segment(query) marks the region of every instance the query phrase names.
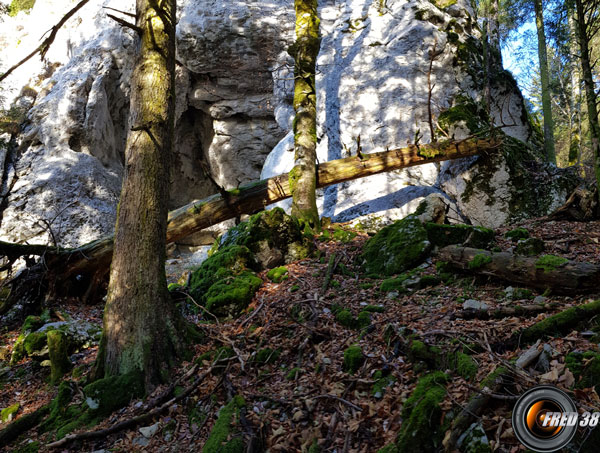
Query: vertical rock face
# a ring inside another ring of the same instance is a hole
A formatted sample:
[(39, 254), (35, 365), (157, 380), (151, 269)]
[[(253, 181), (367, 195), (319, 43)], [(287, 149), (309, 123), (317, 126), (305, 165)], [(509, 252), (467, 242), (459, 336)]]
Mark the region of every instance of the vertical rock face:
[[(132, 12), (134, 0), (91, 0), (60, 32), (45, 65), (35, 61), (4, 83), (7, 104), (14, 100), (27, 113), (25, 122), (0, 144), (2, 187), (0, 194), (0, 238), (12, 241), (47, 242), (53, 235), (62, 246), (75, 246), (112, 231), (121, 183), (124, 144), (127, 133), (129, 78), (134, 55), (132, 31), (123, 29), (107, 17), (102, 5)], [(317, 67), (318, 157), (320, 162), (356, 154), (359, 139), (364, 153), (433, 139), (460, 138), (489, 127), (484, 100), (485, 63), (476, 18), (468, 0), (346, 0), (320, 0), (322, 43)], [(287, 172), (293, 165), (292, 129), (293, 62), (286, 50), (294, 41), (294, 13), (292, 0), (181, 0), (178, 14), (177, 135), (171, 180), (171, 208), (215, 192), (216, 187), (205, 175), (208, 170), (216, 183), (230, 189), (261, 177)], [(369, 214), (384, 222), (408, 214), (427, 194), (440, 193), (460, 213), (474, 222), (493, 227), (520, 216), (542, 214), (563, 200), (573, 183), (550, 168), (538, 165), (551, 197), (540, 204), (527, 183), (527, 168), (516, 161), (536, 159), (524, 144), (516, 154), (505, 150), (490, 158), (421, 166), (342, 184), (321, 192), (320, 211), (340, 222)], [(76, 2), (38, 1), (30, 14), (5, 19), (0, 32), (0, 45), (8, 50), (0, 62), (3, 70), (38, 44), (36, 30), (51, 28)], [(517, 139), (531, 143), (533, 138), (520, 92), (510, 74), (503, 72), (491, 78), (492, 104), (489, 108), (493, 124)]]

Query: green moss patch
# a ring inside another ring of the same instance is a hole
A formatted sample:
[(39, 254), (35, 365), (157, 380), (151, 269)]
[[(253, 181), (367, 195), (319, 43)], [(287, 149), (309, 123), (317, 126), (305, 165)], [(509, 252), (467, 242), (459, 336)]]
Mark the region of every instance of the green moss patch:
[(11, 421), (14, 418), (20, 407), (19, 403), (16, 403), (12, 405), (5, 408), (0, 411), (0, 420), (4, 423)]
[(431, 244), (427, 236), (427, 232), (417, 217), (411, 215), (382, 229), (373, 237), (368, 240), (363, 249), (362, 257), (364, 270), (369, 274), (393, 275), (401, 273), (418, 265), (426, 259), (431, 249)]
[(474, 256), (472, 260), (468, 263), (468, 268), (472, 270), (478, 269), (491, 262), (492, 260), (491, 256), (487, 254), (483, 253), (478, 253), (478, 254)]
[(248, 305), (251, 301), (254, 295), (263, 281), (250, 271), (245, 271), (238, 275), (223, 279), (211, 285), (205, 296), (207, 310), (214, 315), (222, 317), (239, 315)]
[(242, 434), (239, 429), (240, 410), (245, 407), (245, 401), (240, 395), (236, 396), (226, 405), (219, 411), (219, 415), (202, 450), (203, 453), (244, 453), (244, 443)]
[(268, 278), (275, 283), (279, 283), (288, 278), (288, 270), (287, 268), (282, 266), (283, 267), (277, 267), (273, 269), (270, 270), (267, 274), (267, 278)]
[(589, 388), (594, 387), (596, 391), (600, 390), (600, 354), (590, 351), (584, 352), (574, 352), (567, 355), (565, 359), (565, 364), (574, 375), (576, 382), (575, 386), (578, 388)]
[(461, 352), (457, 352), (454, 356), (455, 365), (455, 369), (457, 373), (465, 379), (470, 380), (474, 378), (477, 374), (478, 366), (474, 359), (469, 355)]
[(257, 267), (252, 252), (245, 246), (232, 245), (227, 247), (221, 248), (210, 257), (196, 270), (191, 274), (189, 291), (195, 302), (206, 307), (208, 311), (216, 316), (237, 316), (247, 307), (262, 282), (251, 269)]
[(459, 95), (454, 99), (452, 107), (440, 113), (438, 120), (438, 124), (443, 131), (449, 134), (453, 133), (452, 129), (457, 126), (466, 127), (470, 133), (478, 133), (489, 126), (489, 121), (484, 109), (480, 108), (471, 98), (463, 95)]
[(467, 243), (466, 245), (476, 248), (480, 248), (485, 249), (490, 247), (494, 241), (494, 231), (490, 229), (478, 226), (474, 226), (461, 224), (452, 225), (440, 224), (429, 222), (424, 225), (427, 231), (429, 241), (436, 246), (441, 247), (453, 244), (460, 244)]
[(551, 316), (519, 332), (515, 333), (514, 337), (515, 341), (519, 340), (523, 343), (530, 343), (546, 336), (551, 336), (565, 334), (569, 332), (579, 324), (588, 321), (596, 316), (600, 313), (600, 300), (599, 300), (580, 306), (573, 307)]
[(552, 255), (543, 255), (536, 261), (535, 265), (536, 269), (542, 269), (546, 272), (550, 272), (555, 270), (560, 267), (569, 262), (569, 260), (565, 258)]
[(272, 363), (276, 362), (282, 352), (278, 349), (274, 350), (270, 348), (265, 348), (260, 350), (253, 356), (251, 361), (254, 363), (263, 365)]
[(408, 275), (403, 274), (398, 277), (387, 279), (382, 282), (380, 286), (380, 291), (385, 292), (397, 291), (402, 292), (407, 291), (403, 283), (411, 277)]
[(442, 412), (440, 406), (446, 394), (446, 386), (449, 381), (448, 376), (441, 372), (434, 372), (420, 378), (415, 389), (404, 405), (402, 411), (402, 417), (403, 421), (396, 445), (399, 453), (428, 452), (434, 452), (440, 450), (443, 431), (442, 424)]
[(393, 375), (389, 374), (385, 374), (379, 370), (374, 373), (372, 378), (376, 380), (373, 384), (371, 388), (371, 395), (378, 399), (382, 398), (387, 388), (394, 384), (396, 380)]
[(344, 351), (343, 368), (347, 373), (353, 374), (361, 367), (364, 362), (365, 358), (360, 347), (361, 346), (351, 346)]
[(526, 239), (530, 237), (529, 231), (523, 227), (519, 227), (519, 228), (514, 229), (504, 234), (505, 238), (510, 239), (515, 242), (522, 239)]
[(217, 245), (217, 250), (232, 246), (245, 246), (254, 254), (259, 265), (263, 269), (270, 268), (308, 257), (314, 249), (312, 241), (304, 235), (303, 229), (299, 221), (294, 217), (288, 215), (280, 207), (260, 212), (251, 216), (247, 221), (242, 222), (230, 230), (219, 239)]

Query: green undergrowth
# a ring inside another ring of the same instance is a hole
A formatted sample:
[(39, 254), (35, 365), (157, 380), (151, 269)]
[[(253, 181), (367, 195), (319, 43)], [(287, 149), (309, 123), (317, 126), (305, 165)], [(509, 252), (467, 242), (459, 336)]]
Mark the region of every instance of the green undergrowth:
[(519, 240), (526, 239), (530, 237), (529, 231), (522, 227), (520, 227), (509, 231), (504, 234), (505, 238), (510, 239), (515, 242)]
[(245, 451), (243, 436), (240, 427), (240, 412), (246, 405), (245, 401), (242, 396), (236, 395), (232, 400), (219, 411), (219, 415), (214, 425), (211, 430), (208, 438), (202, 449), (202, 453), (241, 453)]
[(442, 447), (441, 443), (444, 430), (442, 424), (442, 411), (440, 406), (446, 394), (446, 386), (450, 379), (444, 372), (433, 372), (420, 378), (414, 391), (404, 404), (402, 410), (402, 416), (403, 422), (396, 443), (398, 453), (431, 452), (436, 452)]
[(378, 312), (384, 307), (376, 306), (366, 306), (355, 318), (350, 310), (339, 305), (335, 304), (331, 306), (331, 310), (337, 322), (338, 322), (343, 326), (351, 329), (362, 330), (367, 329), (371, 324), (371, 313)]

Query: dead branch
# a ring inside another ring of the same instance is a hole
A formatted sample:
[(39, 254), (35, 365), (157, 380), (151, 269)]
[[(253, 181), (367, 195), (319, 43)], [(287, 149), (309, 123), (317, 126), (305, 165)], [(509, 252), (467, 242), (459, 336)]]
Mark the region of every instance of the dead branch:
[(43, 60), (51, 45), (54, 41), (59, 30), (74, 14), (86, 4), (90, 0), (82, 0), (74, 7), (55, 25), (50, 30), (50, 35), (33, 51), (17, 63), (8, 69), (4, 74), (0, 75), (0, 82), (7, 78), (11, 73), (30, 59), (38, 53), (39, 53), (42, 60)]

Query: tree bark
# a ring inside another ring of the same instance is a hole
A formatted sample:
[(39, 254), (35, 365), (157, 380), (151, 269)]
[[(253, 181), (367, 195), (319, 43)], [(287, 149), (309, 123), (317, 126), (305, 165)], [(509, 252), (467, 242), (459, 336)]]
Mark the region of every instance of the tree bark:
[(544, 124), (544, 144), (546, 156), (546, 160), (551, 163), (556, 164), (556, 160), (554, 140), (553, 134), (554, 128), (551, 105), (551, 96), (549, 82), (549, 75), (547, 57), (547, 50), (544, 25), (542, 0), (533, 0), (535, 10), (537, 34), (538, 38), (538, 54), (541, 78), (542, 92), (542, 104)]
[(582, 0), (576, 0), (578, 37), (580, 52), (582, 75), (585, 87), (588, 119), (590, 131), (592, 154), (594, 158), (594, 167), (596, 183), (600, 188), (600, 127), (597, 106), (597, 98), (592, 70), (592, 66), (590, 58), (590, 39), (589, 32), (599, 25), (600, 20), (597, 15), (600, 6), (600, 2), (596, 1), (591, 1), (584, 5)]
[[(158, 382), (164, 381), (181, 345), (179, 318), (174, 305), (169, 298), (164, 267), (166, 242), (169, 162), (173, 153), (175, 93), (174, 88), (175, 56), (175, 25), (176, 1), (136, 0), (136, 26), (142, 30), (131, 83), (129, 131), (126, 147), (126, 173), (123, 185), (118, 213), (107, 301), (104, 316), (104, 328), (97, 361), (96, 377), (134, 373), (143, 373), (147, 390), (151, 390)], [(107, 244), (102, 244), (101, 252), (108, 252)]]
[[(473, 156), (495, 150), (500, 146), (499, 142), (492, 140), (471, 139), (459, 142), (449, 142), (419, 145), (410, 145), (404, 148), (363, 155), (361, 160), (357, 156), (326, 162), (317, 167), (317, 187), (319, 188), (377, 174), (424, 164)], [(202, 200), (190, 203), (171, 212), (168, 218), (167, 243), (175, 242), (203, 229), (242, 214), (250, 214), (266, 208), (268, 205), (292, 197), (287, 173), (228, 192), (227, 196), (216, 194)], [(44, 266), (50, 270), (49, 282), (55, 288), (62, 288), (65, 282), (79, 275), (89, 275), (99, 272), (106, 272), (110, 265), (113, 251), (113, 237), (110, 236), (73, 249), (64, 249), (35, 245), (12, 244), (0, 242), (0, 255), (7, 254), (14, 256), (38, 255), (44, 257)]]
[(316, 182), (317, 178), (316, 163), (316, 96), (315, 83), (316, 61), (320, 46), (319, 23), (317, 8), (317, 0), (295, 0), (296, 22), (296, 41), (291, 50), (295, 60), (295, 84), (293, 105), (296, 112), (293, 129), (294, 133), (295, 165), (290, 174), (290, 181), (293, 199), (292, 208), (292, 215), (307, 222), (313, 227), (320, 228), (319, 216), (316, 203)]
[[(438, 253), (438, 258), (449, 263), (459, 269), (477, 274), (493, 276), (513, 283), (545, 290), (549, 287), (554, 293), (565, 294), (584, 293), (600, 289), (600, 266), (584, 262), (567, 261), (552, 268), (540, 265), (539, 257), (525, 257), (506, 252), (495, 253), (473, 248), (451, 245), (441, 249)], [(487, 259), (480, 259), (481, 266), (477, 267), (473, 265), (476, 255), (484, 255)]]

